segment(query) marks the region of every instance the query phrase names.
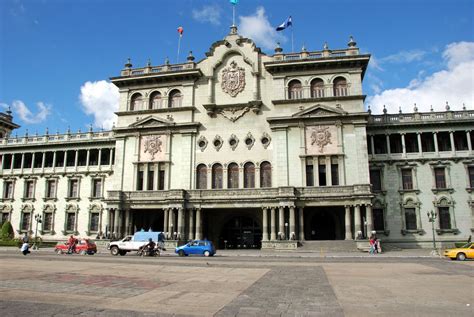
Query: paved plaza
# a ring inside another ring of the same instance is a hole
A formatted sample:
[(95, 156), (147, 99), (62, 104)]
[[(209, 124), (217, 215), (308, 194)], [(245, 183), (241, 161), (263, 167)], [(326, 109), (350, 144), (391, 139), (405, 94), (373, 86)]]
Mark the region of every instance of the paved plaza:
[(346, 257), (316, 254), (296, 257), (289, 254), (271, 254), (259, 252), (239, 253), (225, 252), (213, 258), (177, 257), (170, 254), (157, 258), (140, 258), (132, 255), (113, 257), (105, 253), (92, 256), (66, 255), (55, 255), (48, 252), (35, 252), (28, 256), (20, 255), (17, 250), (0, 250), (0, 311), (3, 316), (248, 316), (472, 316), (474, 300), (474, 261), (456, 262), (439, 258), (416, 256), (370, 256), (356, 253)]

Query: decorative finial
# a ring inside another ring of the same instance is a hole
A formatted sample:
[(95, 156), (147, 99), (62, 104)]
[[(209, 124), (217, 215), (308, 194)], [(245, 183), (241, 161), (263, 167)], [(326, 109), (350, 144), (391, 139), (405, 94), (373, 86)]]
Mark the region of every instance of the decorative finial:
[(463, 105), (463, 106), (462, 110), (465, 111), (466, 111), (466, 107), (464, 102)]
[(301, 51), (304, 52), (308, 51), (307, 50), (305, 46), (305, 44), (303, 44)]
[(399, 112), (401, 115), (402, 111), (401, 106), (399, 106)]
[(165, 65), (169, 65), (170, 63), (169, 59), (167, 56), (165, 60)]
[(433, 107), (434, 106), (430, 105), (430, 111), (433, 112), (434, 110), (433, 111)]
[(46, 136), (49, 135), (49, 130), (47, 126), (46, 129), (45, 134)]
[(328, 50), (329, 48), (328, 49), (328, 44), (329, 43), (325, 42), (323, 48), (324, 50)]
[(93, 131), (93, 127), (91, 123), (89, 126), (89, 132), (92, 133)]
[(414, 103), (414, 111), (415, 113), (419, 111), (418, 110), (416, 103)]
[(232, 25), (230, 28), (230, 34), (232, 35), (236, 35), (237, 33), (237, 27), (236, 25)]
[(280, 42), (277, 42), (277, 45), (274, 50), (276, 54), (277, 53), (281, 53), (283, 50), (280, 45)]
[(68, 124), (67, 132), (68, 136), (71, 132), (70, 127)]
[(151, 67), (151, 60), (152, 59), (148, 58), (147, 63), (147, 67)]
[(447, 100), (446, 103), (446, 111), (449, 111), (450, 109), (450, 107)]
[(350, 39), (348, 43), (348, 47), (356, 47), (357, 44), (354, 40), (352, 35), (351, 34)]
[(383, 105), (383, 113), (386, 114), (387, 114), (387, 110), (385, 105)]
[(77, 133), (81, 133), (81, 131), (82, 133), (81, 128), (79, 128)]
[(24, 137), (25, 135), (25, 138), (27, 138), (29, 133), (28, 134), (28, 129), (26, 129), (25, 133)]
[(367, 110), (370, 116), (371, 112), (371, 107), (372, 106), (368, 105), (368, 110)]
[(124, 67), (129, 69), (133, 67), (131, 66), (133, 66), (131, 62), (131, 58), (129, 58), (128, 57), (127, 62), (124, 66), (126, 66)]
[(12, 113), (11, 108), (9, 105), (8, 108), (6, 112), (7, 115), (10, 116), (11, 116)]
[(38, 131), (36, 129), (35, 134), (36, 138), (38, 135)]
[(112, 129), (115, 129), (115, 122), (113, 122)]
[(187, 57), (187, 59), (189, 62), (193, 62), (195, 60), (195, 56), (194, 58), (192, 51), (189, 51), (189, 53)]
[(56, 129), (56, 135), (59, 135), (59, 129)]

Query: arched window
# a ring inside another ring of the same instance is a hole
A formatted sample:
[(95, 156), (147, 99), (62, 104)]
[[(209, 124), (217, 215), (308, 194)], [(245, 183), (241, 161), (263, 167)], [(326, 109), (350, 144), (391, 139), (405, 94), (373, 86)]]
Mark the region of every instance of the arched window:
[(160, 92), (153, 92), (150, 97), (149, 109), (158, 109), (162, 107), (162, 97)]
[(322, 79), (317, 78), (317, 79), (312, 80), (311, 85), (311, 97), (314, 98), (320, 98), (324, 97), (324, 83)]
[(345, 78), (341, 77), (336, 77), (333, 82), (334, 92), (334, 96), (346, 96), (348, 95), (347, 82)]
[(142, 95), (138, 93), (132, 96), (130, 104), (130, 110), (133, 111), (141, 110), (142, 108), (142, 101), (143, 103)]
[(260, 165), (260, 187), (271, 187), (271, 180), (272, 176), (271, 171), (271, 164), (268, 162), (262, 162)]
[(255, 166), (253, 163), (249, 162), (244, 165), (244, 188), (254, 188), (255, 186)]
[(288, 85), (288, 98), (291, 99), (299, 99), (303, 98), (303, 91), (301, 82), (297, 80), (292, 80)]
[(207, 189), (207, 168), (205, 164), (201, 164), (197, 166), (196, 184), (196, 188), (199, 189)]
[(212, 188), (215, 189), (221, 189), (223, 186), (223, 181), (222, 183), (223, 177), (223, 168), (221, 164), (217, 163), (212, 166)]
[(174, 108), (181, 107), (182, 101), (182, 95), (180, 91), (178, 90), (174, 90), (169, 93), (168, 107), (170, 108)]
[(239, 168), (237, 164), (236, 163), (232, 163), (228, 165), (228, 188), (238, 188), (239, 186)]

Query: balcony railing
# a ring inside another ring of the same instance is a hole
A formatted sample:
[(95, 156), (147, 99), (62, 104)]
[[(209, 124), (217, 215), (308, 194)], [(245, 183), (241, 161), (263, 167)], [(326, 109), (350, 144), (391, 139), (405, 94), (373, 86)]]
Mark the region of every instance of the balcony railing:
[(196, 68), (196, 64), (193, 62), (186, 62), (188, 63), (176, 64), (168, 64), (157, 66), (149, 66), (141, 68), (136, 68), (132, 69), (130, 68), (126, 68), (121, 71), (121, 76), (140, 76), (148, 74), (155, 74), (163, 72), (175, 72), (194, 69)]
[(27, 135), (20, 137), (12, 137), (8, 138), (0, 139), (2, 145), (9, 145), (32, 144), (56, 143), (73, 142), (87, 140), (95, 140), (93, 141), (114, 139), (114, 133), (111, 131), (102, 131), (100, 132), (82, 132), (74, 133), (58, 134), (48, 135), (50, 134), (40, 136), (36, 135), (32, 136), (31, 135)]
[(387, 124), (412, 123), (419, 122), (417, 123), (430, 122), (436, 122), (450, 120), (474, 120), (474, 110), (463, 110), (461, 111), (452, 111), (438, 112), (420, 113), (416, 112), (407, 114), (393, 114), (373, 115), (369, 116), (369, 123), (378, 124)]

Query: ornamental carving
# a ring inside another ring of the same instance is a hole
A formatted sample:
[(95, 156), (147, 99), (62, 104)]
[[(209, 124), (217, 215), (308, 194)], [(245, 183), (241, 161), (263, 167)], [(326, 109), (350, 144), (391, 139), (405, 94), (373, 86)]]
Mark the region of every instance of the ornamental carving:
[(318, 126), (311, 134), (311, 145), (317, 144), (318, 148), (319, 148), (319, 152), (323, 152), (325, 146), (332, 143), (331, 140), (331, 133), (327, 130), (330, 128), (326, 127), (324, 127)]
[(245, 86), (245, 68), (239, 67), (235, 61), (230, 62), (230, 67), (224, 68), (222, 72), (222, 77), (221, 86), (222, 90), (230, 95), (230, 96), (235, 97), (244, 90)]
[(148, 136), (144, 138), (144, 153), (149, 153), (151, 161), (155, 159), (155, 154), (162, 151), (161, 147), (163, 143), (160, 138), (162, 137), (160, 136)]
[(232, 122), (236, 121), (245, 115), (250, 109), (250, 107), (242, 107), (244, 108), (236, 107), (230, 107), (228, 108), (220, 109), (216, 111), (216, 112)]

